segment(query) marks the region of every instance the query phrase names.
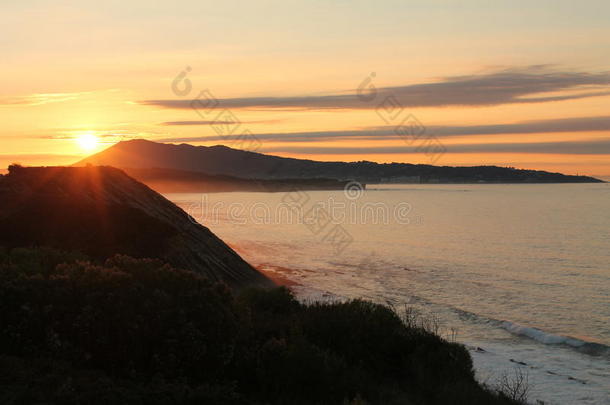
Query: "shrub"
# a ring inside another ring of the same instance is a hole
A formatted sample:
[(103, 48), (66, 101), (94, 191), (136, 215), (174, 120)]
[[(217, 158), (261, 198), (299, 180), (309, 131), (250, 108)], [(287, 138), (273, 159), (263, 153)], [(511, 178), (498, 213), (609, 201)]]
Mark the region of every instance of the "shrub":
[(470, 356), (462, 345), (447, 342), (428, 329), (407, 323), (390, 308), (360, 300), (338, 303), (300, 304), (286, 288), (244, 291), (236, 297), (223, 284), (213, 283), (199, 275), (173, 268), (157, 260), (115, 256), (103, 262), (91, 261), (81, 255), (45, 249), (0, 250), (0, 384), (0, 401), (4, 404), (112, 404), (356, 404), (516, 404), (511, 399), (483, 388), (474, 381)]
[[(210, 380), (231, 360), (237, 326), (237, 318), (230, 294), (224, 286), (214, 285), (204, 278), (193, 273), (174, 269), (156, 260), (138, 260), (122, 256), (111, 258), (102, 266), (83, 261), (72, 261), (52, 267), (57, 255), (51, 251), (42, 261), (36, 252), (29, 257), (22, 251), (18, 251), (0, 265), (3, 281), (0, 285), (0, 315), (3, 327), (0, 331), (0, 346), (8, 353), (20, 355), (50, 356), (69, 361), (78, 366), (98, 368), (115, 375), (127, 375), (135, 373)], [(25, 266), (27, 270), (19, 273), (14, 270)]]

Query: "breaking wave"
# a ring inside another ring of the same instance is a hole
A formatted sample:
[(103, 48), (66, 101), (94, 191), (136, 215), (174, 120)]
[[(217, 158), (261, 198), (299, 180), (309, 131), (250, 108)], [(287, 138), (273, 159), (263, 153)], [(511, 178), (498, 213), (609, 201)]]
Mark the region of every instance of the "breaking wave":
[(537, 328), (520, 325), (509, 321), (501, 321), (500, 326), (509, 332), (516, 335), (530, 338), (544, 344), (551, 345), (565, 345), (576, 349), (581, 352), (592, 355), (606, 356), (610, 356), (610, 346), (600, 343), (588, 341), (572, 337), (549, 333)]

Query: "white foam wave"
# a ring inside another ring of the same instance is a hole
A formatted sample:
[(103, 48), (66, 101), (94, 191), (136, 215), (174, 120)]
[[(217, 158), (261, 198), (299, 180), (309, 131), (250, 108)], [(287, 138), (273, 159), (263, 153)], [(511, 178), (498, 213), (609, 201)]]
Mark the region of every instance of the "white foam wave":
[(503, 328), (513, 334), (530, 338), (544, 344), (550, 345), (563, 344), (588, 353), (591, 354), (608, 354), (610, 351), (609, 347), (601, 343), (591, 342), (576, 338), (550, 333), (537, 328), (520, 325), (509, 321), (502, 321), (500, 325)]

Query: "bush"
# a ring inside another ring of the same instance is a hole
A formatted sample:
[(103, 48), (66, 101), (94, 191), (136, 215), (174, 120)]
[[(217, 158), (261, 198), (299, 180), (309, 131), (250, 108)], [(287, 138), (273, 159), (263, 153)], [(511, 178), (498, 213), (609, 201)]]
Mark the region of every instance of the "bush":
[[(42, 260), (37, 252), (28, 257), (23, 251), (18, 251), (0, 265), (3, 281), (0, 285), (0, 317), (3, 327), (0, 331), (0, 345), (7, 353), (25, 356), (48, 356), (68, 361), (77, 366), (104, 370), (114, 375), (126, 376), (131, 374), (156, 375), (209, 380), (231, 360), (237, 326), (237, 317), (230, 293), (224, 286), (211, 284), (207, 279), (190, 272), (176, 270), (156, 260), (138, 260), (122, 256), (111, 258), (102, 266), (83, 261), (72, 261), (52, 267), (57, 261), (57, 254), (51, 251)], [(18, 271), (23, 266), (27, 271)]]
[(390, 308), (359, 300), (342, 303), (305, 305), (298, 302), (287, 289), (249, 290), (234, 296), (224, 285), (211, 282), (197, 274), (172, 268), (160, 261), (116, 256), (104, 262), (93, 262), (80, 255), (44, 249), (0, 251), (0, 380), (0, 401), (4, 404), (46, 403), (51, 404), (253, 404), (438, 404), (457, 403), (480, 404), (515, 404), (508, 397), (485, 390), (474, 381), (470, 356), (462, 345), (447, 342), (429, 330), (406, 323)]

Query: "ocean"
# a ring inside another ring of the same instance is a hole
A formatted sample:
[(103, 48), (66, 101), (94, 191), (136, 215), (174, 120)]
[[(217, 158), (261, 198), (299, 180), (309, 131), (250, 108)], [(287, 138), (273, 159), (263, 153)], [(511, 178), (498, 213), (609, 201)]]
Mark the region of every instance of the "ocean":
[(528, 378), (531, 403), (541, 400), (551, 404), (610, 404), (610, 184), (430, 185), (368, 185), (365, 191), (356, 182), (344, 191), (298, 191), (279, 193), (170, 194), (166, 195), (235, 249), (254, 266), (290, 281), (297, 296), (303, 300), (334, 300), (362, 298), (392, 305), (399, 309), (408, 307), (438, 321), (441, 333), (466, 345), (472, 355), (478, 380), (491, 385), (518, 370)]

